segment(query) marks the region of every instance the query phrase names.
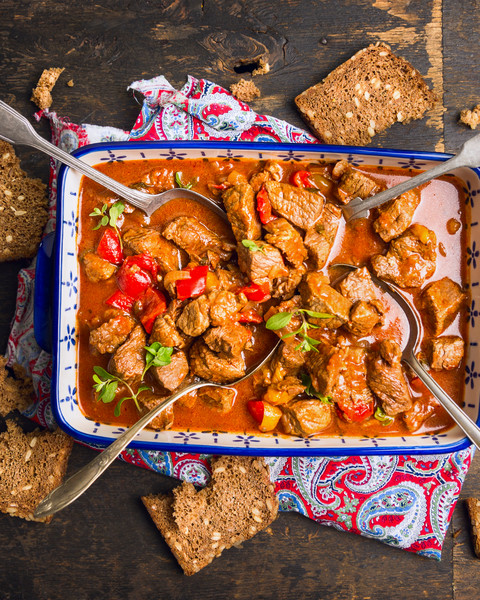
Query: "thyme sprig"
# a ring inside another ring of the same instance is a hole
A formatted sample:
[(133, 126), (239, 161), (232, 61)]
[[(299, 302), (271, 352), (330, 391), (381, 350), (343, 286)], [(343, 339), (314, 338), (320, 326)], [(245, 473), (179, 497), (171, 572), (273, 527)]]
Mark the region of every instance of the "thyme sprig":
[(308, 321), (305, 315), (315, 318), (325, 319), (332, 318), (333, 315), (326, 313), (322, 313), (306, 309), (296, 309), (291, 312), (280, 312), (270, 317), (266, 323), (266, 328), (272, 330), (278, 330), (287, 326), (290, 322), (294, 315), (300, 315), (302, 319), (302, 323), (298, 329), (282, 336), (283, 340), (297, 335), (302, 339), (301, 343), (296, 346), (296, 350), (300, 350), (306, 352), (313, 350), (318, 351), (316, 347), (320, 342), (308, 336), (308, 330), (313, 329), (317, 329), (320, 327), (312, 324)]

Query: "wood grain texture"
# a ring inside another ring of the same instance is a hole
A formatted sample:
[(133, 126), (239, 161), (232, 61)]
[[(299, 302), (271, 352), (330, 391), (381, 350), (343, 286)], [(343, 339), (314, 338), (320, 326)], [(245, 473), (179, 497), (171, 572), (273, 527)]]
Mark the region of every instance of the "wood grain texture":
[[(22, 1), (4, 0), (0, 5), (0, 97), (26, 115), (32, 115), (31, 90), (44, 67), (61, 66), (66, 68), (53, 92), (53, 110), (76, 121), (130, 128), (140, 108), (126, 88), (134, 80), (163, 74), (178, 88), (189, 74), (208, 78), (227, 87), (245, 74), (238, 71), (266, 55), (272, 71), (254, 78), (263, 95), (251, 104), (254, 109), (303, 126), (292, 99), (366, 44), (382, 40), (411, 62), (441, 93), (446, 113), (440, 104), (429, 117), (405, 126), (398, 124), (374, 139), (373, 145), (432, 151), (444, 142), (447, 152), (456, 149), (472, 132), (457, 124), (458, 112), (477, 103), (480, 87), (479, 6), (476, 0), (356, 0), (320, 1), (290, 0), (273, 5), (266, 0), (174, 0), (122, 2), (115, 0), (36, 0)], [(321, 526), (296, 514), (282, 514), (267, 533), (262, 533), (239, 549), (233, 548), (194, 577), (185, 578), (139, 501), (140, 495), (169, 490), (175, 481), (122, 463), (115, 463), (83, 497), (62, 512), (47, 526), (0, 515), (0, 600), (76, 600), (162, 598), (182, 599), (197, 598), (320, 598), (326, 600), (418, 600), (467, 600), (478, 597), (480, 574), (478, 559), (474, 559), (462, 501), (456, 508), (440, 564), (378, 543)], [(15, 304), (16, 275), (22, 263), (0, 264), (0, 342), (4, 349)], [(48, 180), (48, 160), (33, 150), (21, 148), (22, 165), (30, 174)], [(476, 459), (461, 496), (480, 495), (480, 468)], [(94, 451), (76, 445), (69, 468), (71, 473), (93, 457)], [(46, 122), (33, 125), (48, 138)], [(75, 87), (65, 85), (72, 78)]]

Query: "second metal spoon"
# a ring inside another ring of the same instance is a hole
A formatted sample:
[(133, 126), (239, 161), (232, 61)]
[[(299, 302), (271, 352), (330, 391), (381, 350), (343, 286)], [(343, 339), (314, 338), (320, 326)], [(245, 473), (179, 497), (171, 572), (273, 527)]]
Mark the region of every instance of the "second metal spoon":
[(36, 148), (110, 190), (150, 216), (161, 206), (175, 198), (189, 198), (197, 201), (207, 207), (225, 220), (227, 219), (226, 213), (212, 200), (192, 190), (183, 188), (173, 188), (158, 194), (148, 194), (128, 187), (109, 177), (39, 136), (27, 119), (7, 104), (0, 100), (0, 138), (12, 144), (21, 144)]

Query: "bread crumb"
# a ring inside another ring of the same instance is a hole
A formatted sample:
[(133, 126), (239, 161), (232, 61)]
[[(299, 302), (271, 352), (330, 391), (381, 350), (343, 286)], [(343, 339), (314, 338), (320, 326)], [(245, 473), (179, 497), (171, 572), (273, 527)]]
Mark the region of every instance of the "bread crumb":
[(256, 98), (261, 96), (261, 92), (254, 83), (250, 80), (240, 79), (238, 82), (231, 85), (230, 88), (231, 93), (239, 100), (245, 102), (250, 102)]
[(31, 101), (35, 103), (41, 110), (49, 108), (53, 101), (51, 94), (51, 92), (64, 68), (52, 68), (48, 69), (44, 69), (36, 86), (32, 91)]
[(461, 111), (460, 116), (459, 122), (464, 124), (470, 126), (471, 129), (476, 129), (480, 121), (480, 104), (478, 104), (471, 110), (466, 109)]
[(254, 76), (266, 74), (270, 71), (270, 66), (268, 62), (262, 58), (260, 58), (258, 62), (258, 66), (259, 65), (256, 69), (252, 71), (252, 76)]
[(66, 85), (69, 87), (73, 87), (74, 86), (74, 82), (73, 79), (70, 79), (67, 83)]

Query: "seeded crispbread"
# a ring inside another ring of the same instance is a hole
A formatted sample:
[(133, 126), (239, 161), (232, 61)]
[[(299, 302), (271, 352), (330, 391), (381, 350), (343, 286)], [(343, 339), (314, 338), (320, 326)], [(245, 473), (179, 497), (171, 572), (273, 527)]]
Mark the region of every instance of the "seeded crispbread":
[(210, 563), (216, 557), (220, 556), (223, 550), (248, 539), (267, 527), (276, 517), (278, 512), (278, 504), (273, 485), (270, 481), (268, 468), (260, 458), (224, 456), (212, 458), (212, 479), (205, 488), (197, 492), (193, 484), (185, 483), (174, 489), (172, 494), (146, 495), (142, 500), (155, 524), (165, 539), (186, 575), (192, 575)]
[(471, 522), (471, 535), (475, 553), (478, 558), (480, 558), (480, 500), (476, 498), (470, 497), (465, 500)]
[(361, 50), (334, 70), (320, 83), (306, 90), (295, 98), (295, 102), (303, 118), (319, 139), (330, 144), (346, 144), (363, 145), (368, 144), (373, 136), (397, 122), (405, 123), (422, 117), (427, 110), (433, 107), (437, 97), (428, 87), (420, 74), (410, 63), (392, 53), (389, 46), (379, 42)]
[(0, 355), (0, 415), (5, 416), (15, 409), (21, 411), (25, 410), (32, 403), (33, 387), (31, 379), (25, 376), (25, 370), (19, 365), (14, 365), (12, 375), (6, 367), (7, 359)]
[(35, 88), (32, 91), (31, 101), (35, 103), (41, 109), (46, 109), (50, 107), (52, 103), (52, 99), (51, 92), (56, 83), (57, 79), (64, 70), (64, 68), (52, 68), (48, 69), (44, 69)]
[(30, 433), (24, 433), (20, 427), (12, 420), (7, 420), (7, 431), (0, 434), (0, 511), (15, 516), (30, 520), (49, 522), (52, 516), (41, 519), (34, 518), (33, 514), (40, 501), (61, 483), (65, 475), (69, 456), (73, 445), (73, 439), (59, 429), (53, 432), (36, 430)]
[(253, 81), (249, 80), (241, 79), (236, 83), (235, 83), (230, 86), (230, 90), (233, 95), (241, 101), (245, 102), (249, 102), (262, 95), (260, 91)]
[(39, 179), (30, 179), (21, 168), (19, 160), (10, 144), (0, 140), (0, 262), (32, 257), (36, 254), (41, 238), (42, 232), (48, 217), (48, 203), (45, 184)]

